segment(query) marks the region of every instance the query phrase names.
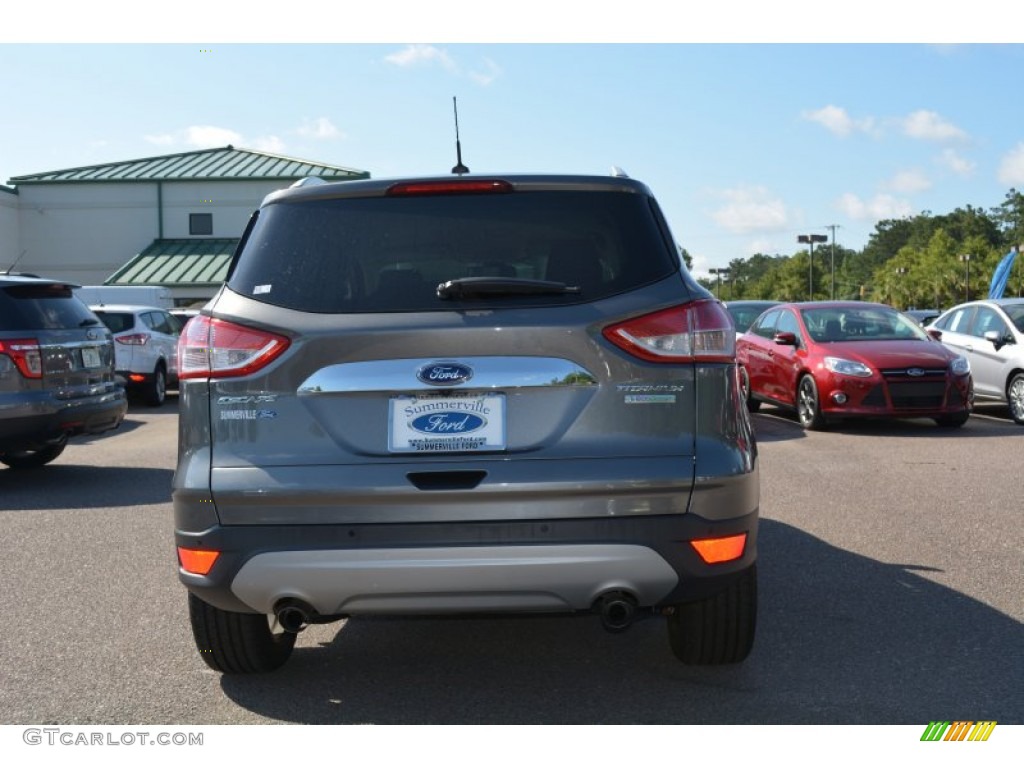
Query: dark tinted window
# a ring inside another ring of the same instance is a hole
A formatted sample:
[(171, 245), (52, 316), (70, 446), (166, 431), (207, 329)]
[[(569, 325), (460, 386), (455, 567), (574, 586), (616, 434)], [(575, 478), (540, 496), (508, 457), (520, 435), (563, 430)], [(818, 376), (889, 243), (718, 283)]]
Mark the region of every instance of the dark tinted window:
[(133, 313), (129, 312), (116, 312), (101, 310), (97, 310), (96, 315), (111, 332), (116, 333), (131, 330), (135, 324), (135, 317)]
[[(571, 303), (602, 298), (664, 278), (680, 268), (674, 249), (665, 242), (648, 198), (632, 193), (562, 191), (396, 198), (337, 199), (274, 204), (262, 210), (228, 283), (233, 290), (267, 303), (312, 312), (449, 311), (455, 306), (490, 307)], [(580, 294), (490, 298), (456, 302), (442, 301), (435, 295), (438, 284), (461, 277), (485, 277), (551, 280), (580, 287)]]
[(1017, 304), (1013, 305), (1008, 305), (1004, 307), (1004, 310), (1011, 320), (1018, 331), (1024, 333), (1024, 304)]
[(989, 307), (980, 306), (977, 310), (972, 327), (971, 334), (978, 337), (984, 337), (985, 332), (994, 331), (1001, 337), (1008, 333), (1007, 325), (995, 310)]
[(863, 307), (845, 307), (801, 310), (802, 319), (812, 339), (817, 342), (840, 342), (851, 341), (927, 339), (928, 337), (920, 326), (909, 317), (892, 309), (881, 307), (867, 306)]
[(757, 321), (756, 325), (752, 330), (755, 334), (767, 338), (773, 338), (775, 331), (775, 326), (779, 316), (779, 311), (772, 311), (767, 313)]
[(34, 284), (0, 287), (0, 330), (53, 330), (85, 327), (96, 324), (95, 317), (84, 303), (74, 297), (70, 288), (61, 284), (47, 285)]
[(782, 312), (779, 318), (776, 328), (776, 333), (784, 332), (793, 333), (799, 341), (801, 334), (798, 322), (795, 315), (791, 312), (787, 310)]
[(956, 309), (936, 321), (935, 326), (943, 330), (953, 332), (964, 334), (968, 332), (969, 325), (974, 313), (974, 306), (969, 306)]

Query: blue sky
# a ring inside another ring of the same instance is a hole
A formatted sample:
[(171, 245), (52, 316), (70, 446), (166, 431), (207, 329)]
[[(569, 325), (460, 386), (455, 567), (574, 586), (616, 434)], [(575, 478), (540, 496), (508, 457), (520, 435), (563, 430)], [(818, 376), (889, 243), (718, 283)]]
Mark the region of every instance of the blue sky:
[(679, 243), (693, 255), (697, 274), (756, 252), (791, 254), (798, 234), (835, 232), (839, 245), (862, 248), (878, 220), (971, 205), (987, 209), (1000, 204), (1011, 187), (1024, 188), (1023, 44), (955, 43), (983, 37), (953, 21), (933, 33), (916, 28), (913, 16), (889, 28), (894, 37), (916, 43), (809, 42), (808, 26), (791, 36), (783, 18), (761, 33), (741, 24), (732, 36), (710, 29), (714, 43), (695, 42), (705, 30), (679, 24), (677, 34), (654, 32), (649, 40), (606, 24), (578, 31), (558, 16), (553, 27), (510, 25), (511, 35), (472, 43), (474, 17), (453, 24), (439, 17), (415, 34), (410, 17), (392, 26), (379, 17), (366, 26), (364, 40), (338, 33), (339, 43), (300, 42), (319, 36), (321, 17), (288, 16), (299, 24), (283, 24), (280, 4), (266, 31), (210, 24), (211, 40), (188, 41), (198, 25), (186, 12), (164, 38), (149, 42), (153, 24), (119, 30), (94, 22), (80, 30), (24, 24), (25, 36), (0, 34), (0, 182), (26, 174), (231, 144), (369, 171), (375, 177), (448, 172), (455, 162), (452, 97), (458, 97), (463, 160), (475, 173), (558, 172), (607, 174), (614, 165), (647, 183), (659, 198)]

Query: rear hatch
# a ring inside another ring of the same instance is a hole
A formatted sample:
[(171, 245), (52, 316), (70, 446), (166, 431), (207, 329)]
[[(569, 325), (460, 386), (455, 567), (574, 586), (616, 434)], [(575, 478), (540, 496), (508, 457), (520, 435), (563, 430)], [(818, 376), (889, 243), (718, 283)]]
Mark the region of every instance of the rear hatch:
[(116, 390), (113, 371), (113, 347), (110, 334), (88, 308), (72, 295), (70, 285), (39, 281), (1, 287), (4, 294), (0, 307), (0, 338), (13, 354), (21, 375), (17, 379), (5, 377), (9, 391), (48, 393), (57, 400), (71, 402), (98, 396)]
[[(208, 397), (213, 496), (223, 524), (396, 522), (618, 516), (684, 512), (693, 485), (697, 394), (692, 349), (673, 357), (673, 344), (693, 344), (692, 336), (663, 331), (667, 316), (698, 324), (701, 295), (685, 274), (655, 203), (638, 184), (610, 184), (593, 189), (572, 185), (524, 185), (455, 195), (446, 189), (360, 196), (346, 183), (344, 193), (285, 196), (261, 209), (224, 290), (182, 337), (183, 375), (204, 380), (216, 368), (208, 388), (185, 387), (190, 412), (196, 397)], [(733, 337), (726, 318), (722, 335)]]

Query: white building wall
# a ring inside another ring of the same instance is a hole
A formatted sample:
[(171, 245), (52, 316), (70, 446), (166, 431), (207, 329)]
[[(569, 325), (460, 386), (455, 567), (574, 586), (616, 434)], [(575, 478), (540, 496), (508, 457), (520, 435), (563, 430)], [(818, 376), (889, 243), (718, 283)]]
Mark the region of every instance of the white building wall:
[[(18, 195), (0, 194), (18, 200), (16, 224), (11, 225), (23, 256), (17, 269), (84, 284), (100, 284), (156, 239), (189, 238), (189, 213), (213, 213), (213, 233), (202, 237), (233, 238), (241, 235), (252, 211), (256, 209), (265, 195), (288, 184), (284, 182), (231, 181), (164, 182), (23, 184)], [(0, 207), (0, 247), (5, 244), (3, 213)]]
[[(4, 188), (0, 188), (0, 272), (6, 271), (14, 265), (22, 251), (20, 240), (18, 211), (19, 207), (19, 198), (17, 194)], [(23, 271), (21, 265), (17, 264), (16, 271)]]

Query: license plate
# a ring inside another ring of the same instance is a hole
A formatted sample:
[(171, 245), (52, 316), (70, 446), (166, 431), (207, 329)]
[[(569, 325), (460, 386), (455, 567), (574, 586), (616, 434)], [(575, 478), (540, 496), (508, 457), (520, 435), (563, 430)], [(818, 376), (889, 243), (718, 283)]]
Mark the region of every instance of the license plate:
[(101, 357), (98, 349), (86, 347), (81, 349), (82, 357), (82, 363), (84, 368), (96, 368), (101, 367)]
[(500, 393), (492, 394), (459, 394), (393, 397), (390, 401), (388, 448), (392, 452), (444, 453), (503, 450), (506, 446), (505, 421), (505, 395)]

